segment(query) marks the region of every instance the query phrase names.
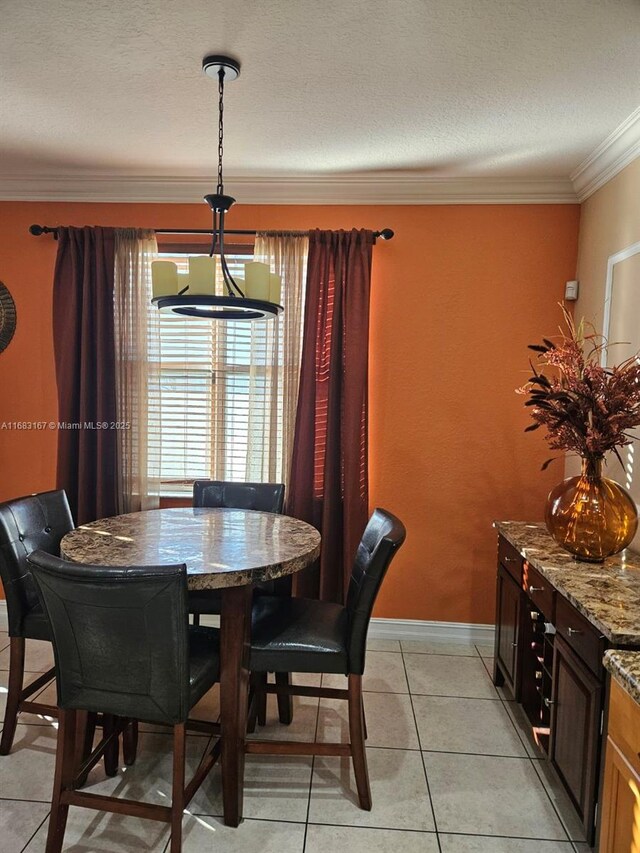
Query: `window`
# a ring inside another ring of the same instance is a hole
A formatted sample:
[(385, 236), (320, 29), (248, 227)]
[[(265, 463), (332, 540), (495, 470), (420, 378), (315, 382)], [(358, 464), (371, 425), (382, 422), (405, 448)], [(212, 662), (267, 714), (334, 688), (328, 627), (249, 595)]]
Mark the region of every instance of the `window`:
[[(214, 321), (160, 313), (150, 307), (156, 318), (149, 324), (149, 469), (160, 482), (160, 494), (177, 496), (191, 493), (193, 480), (201, 478), (246, 481), (284, 481), (282, 442), (283, 426), (283, 373), (285, 369), (283, 319), (256, 321)], [(209, 247), (159, 247), (159, 258), (176, 261), (179, 272), (187, 272), (189, 255), (206, 253)], [(226, 254), (232, 275), (244, 277), (243, 263), (253, 259), (253, 246), (233, 246)], [(221, 274), (218, 262), (217, 289), (222, 294)]]
[[(610, 256), (608, 260), (603, 329), (603, 334), (611, 344), (606, 354), (606, 366), (610, 367), (636, 355), (640, 349), (640, 330), (637, 325), (640, 308), (640, 243), (636, 243)], [(612, 454), (608, 462), (608, 476), (626, 486), (636, 504), (640, 506), (640, 430), (634, 430), (632, 443), (619, 450), (624, 464), (622, 467)], [(640, 551), (640, 532), (632, 542), (631, 549), (636, 552)]]

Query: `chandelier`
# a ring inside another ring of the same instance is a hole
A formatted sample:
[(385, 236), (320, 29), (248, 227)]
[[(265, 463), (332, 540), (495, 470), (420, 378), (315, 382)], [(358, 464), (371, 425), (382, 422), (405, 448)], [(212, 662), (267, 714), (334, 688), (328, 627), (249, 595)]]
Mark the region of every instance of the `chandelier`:
[[(212, 211), (213, 220), (211, 249), (208, 257), (189, 257), (188, 283), (183, 284), (184, 274), (179, 275), (176, 264), (169, 261), (156, 261), (152, 263), (153, 294), (152, 302), (159, 310), (183, 316), (227, 320), (252, 320), (277, 317), (284, 310), (280, 304), (281, 286), (280, 277), (271, 273), (268, 264), (253, 262), (245, 264), (245, 279), (233, 278), (225, 254), (225, 216), (236, 200), (224, 192), (223, 168), (224, 116), (224, 82), (236, 80), (240, 73), (240, 63), (231, 58), (221, 55), (211, 55), (204, 58), (202, 64), (203, 71), (210, 77), (218, 80), (218, 168), (216, 192), (203, 196)], [(225, 295), (215, 294), (216, 274), (216, 252), (219, 256), (219, 263)]]

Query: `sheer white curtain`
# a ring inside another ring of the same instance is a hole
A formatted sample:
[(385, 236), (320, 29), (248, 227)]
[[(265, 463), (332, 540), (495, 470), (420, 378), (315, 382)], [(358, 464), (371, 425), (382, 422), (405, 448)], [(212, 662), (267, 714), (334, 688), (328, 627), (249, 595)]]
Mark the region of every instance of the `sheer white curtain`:
[(157, 441), (150, 440), (152, 432), (160, 427), (151, 416), (149, 402), (152, 388), (159, 384), (159, 364), (150, 357), (159, 333), (157, 311), (149, 309), (151, 297), (151, 261), (157, 258), (157, 245), (154, 231), (119, 228), (116, 232), (114, 294), (116, 349), (116, 387), (118, 424), (118, 512), (125, 513), (154, 508), (159, 505), (160, 483), (157, 463), (150, 448), (157, 447)]
[(289, 482), (300, 374), (307, 261), (309, 240), (307, 235), (284, 233), (257, 233), (254, 253), (255, 260), (269, 264), (271, 272), (281, 276), (284, 313), (273, 321), (267, 321), (267, 329), (263, 340), (253, 335), (251, 350), (249, 380), (249, 407), (247, 453), (247, 481)]
[[(161, 315), (147, 302), (147, 326), (157, 328), (158, 334), (148, 335), (147, 369), (148, 419), (147, 432), (147, 485), (153, 472), (163, 494), (189, 495), (193, 479), (207, 478), (233, 481), (288, 482), (291, 459), (301, 360), (308, 237), (289, 233), (257, 234), (255, 248), (234, 246), (227, 257), (233, 276), (243, 276), (243, 263), (254, 258), (265, 263), (282, 278), (283, 314), (277, 319), (252, 321), (214, 321), (203, 318), (187, 318), (172, 314)], [(174, 261), (182, 273), (188, 272), (188, 253), (180, 253), (175, 245), (161, 257)], [(216, 293), (224, 293), (220, 264), (217, 260)]]

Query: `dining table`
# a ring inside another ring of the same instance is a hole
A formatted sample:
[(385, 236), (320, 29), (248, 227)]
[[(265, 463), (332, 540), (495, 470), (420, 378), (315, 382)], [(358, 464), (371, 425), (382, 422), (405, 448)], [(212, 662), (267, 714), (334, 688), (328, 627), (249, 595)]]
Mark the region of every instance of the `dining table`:
[(237, 827), (242, 818), (244, 769), (249, 683), (249, 662), (252, 588), (255, 583), (272, 580), (299, 572), (313, 562), (319, 555), (321, 540), (318, 530), (303, 521), (279, 514), (240, 509), (181, 507), (148, 510), (106, 518), (82, 525), (65, 535), (61, 543), (61, 554), (64, 559), (84, 564), (106, 566), (153, 566), (169, 564), (186, 564), (188, 589), (193, 590), (219, 590), (221, 598), (220, 631), (220, 725), (223, 808), (224, 824)]

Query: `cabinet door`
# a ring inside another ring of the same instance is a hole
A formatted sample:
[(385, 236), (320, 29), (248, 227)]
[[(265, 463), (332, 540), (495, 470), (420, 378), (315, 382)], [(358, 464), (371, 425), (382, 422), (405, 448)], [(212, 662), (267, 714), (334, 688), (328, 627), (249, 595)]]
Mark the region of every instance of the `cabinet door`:
[(520, 631), (522, 592), (520, 587), (500, 564), (498, 568), (497, 585), (496, 630), (495, 653), (495, 684), (500, 684), (504, 678), (515, 698), (519, 698), (519, 648), (518, 643)]
[(557, 635), (554, 653), (550, 757), (576, 806), (589, 837), (593, 838), (593, 831), (602, 711), (602, 684), (589, 669), (585, 666), (561, 637)]
[(640, 819), (640, 775), (622, 753), (614, 741), (607, 737), (603, 786), (602, 817), (600, 833), (599, 853), (633, 853), (637, 850)]

